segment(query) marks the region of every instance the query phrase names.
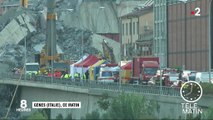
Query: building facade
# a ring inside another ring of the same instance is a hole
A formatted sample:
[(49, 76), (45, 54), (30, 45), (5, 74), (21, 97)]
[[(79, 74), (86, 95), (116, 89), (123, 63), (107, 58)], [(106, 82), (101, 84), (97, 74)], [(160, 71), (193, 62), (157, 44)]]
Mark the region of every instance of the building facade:
[(138, 41), (138, 35), (139, 31), (138, 26), (139, 28), (138, 21), (139, 23), (138, 18), (139, 17), (132, 14), (127, 14), (129, 15), (124, 16), (121, 18), (122, 28), (122, 42), (121, 42), (123, 50), (122, 48), (123, 54), (124, 59), (131, 59), (132, 55), (133, 56), (135, 48), (135, 43), (137, 39)]
[(143, 13), (140, 17), (139, 15), (139, 37), (137, 41), (136, 42), (137, 50), (137, 54), (135, 55), (140, 56), (153, 56), (153, 29), (154, 25), (153, 12), (153, 8), (152, 6), (147, 8), (146, 7), (143, 11)]
[(122, 30), (122, 48), (123, 58), (126, 59), (132, 59), (133, 56), (151, 56), (152, 54), (153, 49), (152, 45), (153, 33), (153, 7), (146, 7), (128, 14), (121, 17)]
[[(209, 49), (213, 42), (212, 41), (212, 28), (209, 22), (210, 18), (212, 22), (212, 7), (211, 0), (192, 0), (194, 1), (189, 1), (185, 3), (181, 2), (180, 2), (173, 4), (168, 5), (168, 60), (168, 66), (171, 67), (175, 67), (180, 66), (186, 69), (201, 71), (205, 71), (209, 70), (210, 67), (213, 68), (211, 65), (212, 61), (212, 56), (209, 52), (213, 50), (212, 47)], [(197, 13), (196, 8), (200, 8), (200, 12), (199, 16), (194, 15)], [(196, 13), (191, 13), (194, 11)], [(210, 9), (211, 6), (211, 11)]]

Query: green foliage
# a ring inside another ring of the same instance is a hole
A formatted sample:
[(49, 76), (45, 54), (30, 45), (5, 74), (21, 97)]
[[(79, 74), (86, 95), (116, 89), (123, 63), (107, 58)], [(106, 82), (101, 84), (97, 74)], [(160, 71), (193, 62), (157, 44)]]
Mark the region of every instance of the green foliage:
[(72, 114), (70, 112), (65, 118), (65, 120), (72, 120)]
[(44, 114), (42, 115), (46, 115), (48, 119), (50, 119), (51, 111), (51, 109), (41, 109), (40, 112)]
[(22, 116), (21, 115), (20, 120), (27, 120), (28, 116)]
[(83, 117), (80, 119), (92, 119), (90, 120), (100, 119), (100, 112), (99, 114), (98, 110), (94, 110), (96, 111), (92, 111), (92, 113), (90, 113), (86, 114), (85, 118)]
[(203, 89), (203, 94), (209, 94), (213, 95), (213, 84), (207, 83), (201, 83), (201, 85)]
[(105, 110), (105, 111), (109, 108), (110, 104), (108, 93), (103, 93), (101, 97), (97, 102), (99, 107), (104, 110)]
[(207, 112), (205, 120), (206, 119), (212, 119), (213, 117), (213, 107), (210, 107)]
[(41, 120), (48, 120), (48, 116), (45, 114), (47, 113), (45, 113), (41, 110), (39, 110), (35, 112), (28, 117), (27, 120), (36, 120), (34, 119)]
[(63, 118), (62, 114), (58, 114), (56, 117), (57, 120), (63, 120)]
[(110, 108), (104, 116), (105, 118), (103, 119), (143, 119), (153, 119), (154, 113), (157, 107), (157, 105), (155, 102), (147, 101), (144, 97), (136, 95), (137, 94), (126, 94), (122, 93), (119, 97), (114, 99), (111, 104)]
[(100, 114), (98, 111), (98, 110), (91, 112), (93, 113), (88, 114), (87, 113), (85, 117), (82, 117), (82, 119), (156, 119), (153, 115), (157, 112), (157, 108), (160, 109), (160, 107), (157, 103), (157, 102), (147, 100), (143, 97), (139, 95), (135, 94), (127, 94), (123, 93), (117, 97), (115, 98), (114, 98), (110, 103), (108, 94), (104, 93), (98, 102), (100, 108), (106, 111), (100, 116)]

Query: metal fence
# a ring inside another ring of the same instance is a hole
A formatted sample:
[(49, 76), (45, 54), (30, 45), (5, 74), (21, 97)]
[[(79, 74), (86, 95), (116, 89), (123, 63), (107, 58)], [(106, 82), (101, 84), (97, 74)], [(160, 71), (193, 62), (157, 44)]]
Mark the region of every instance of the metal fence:
[(76, 87), (92, 89), (94, 88), (99, 89), (109, 90), (114, 91), (133, 92), (135, 93), (154, 94), (161, 95), (176, 96), (180, 96), (179, 89), (177, 88), (162, 86), (162, 89), (160, 86), (144, 85), (136, 85), (128, 84), (110, 83), (101, 83), (96, 81), (86, 80), (64, 79), (66, 78), (55, 78), (44, 76), (38, 76), (36, 75), (32, 76), (26, 75), (26, 79), (24, 75), (20, 77), (20, 75), (10, 74), (0, 74), (0, 79), (9, 80), (19, 81), (17, 80), (21, 79), (21, 83), (22, 81), (26, 82), (39, 83), (50, 84), (63, 85), (72, 87)]

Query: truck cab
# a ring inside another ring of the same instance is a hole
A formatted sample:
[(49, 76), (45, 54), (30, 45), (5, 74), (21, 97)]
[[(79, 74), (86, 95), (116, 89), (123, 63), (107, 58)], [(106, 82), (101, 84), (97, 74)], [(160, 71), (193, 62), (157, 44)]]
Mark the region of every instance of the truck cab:
[(152, 77), (156, 75), (158, 68), (159, 70), (159, 66), (158, 62), (154, 61), (144, 61), (142, 65), (142, 69), (141, 67), (142, 71), (141, 69), (142, 73), (141, 71), (142, 77), (140, 78), (142, 83), (147, 83)]
[(157, 74), (157, 70), (159, 69), (159, 58), (157, 57), (135, 57), (137, 58), (133, 58), (133, 68), (132, 81), (134, 84), (136, 80), (137, 82), (138, 83), (147, 84), (150, 79)]

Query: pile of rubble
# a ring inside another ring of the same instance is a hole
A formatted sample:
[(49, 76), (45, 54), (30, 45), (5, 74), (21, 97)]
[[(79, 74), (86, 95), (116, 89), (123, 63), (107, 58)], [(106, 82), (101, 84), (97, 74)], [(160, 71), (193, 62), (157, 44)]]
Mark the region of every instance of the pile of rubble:
[(23, 46), (14, 44), (6, 44), (6, 45), (0, 48), (0, 62), (5, 63), (11, 66), (15, 66), (17, 67), (23, 65), (22, 63), (24, 62), (24, 58), (25, 48)]
[[(35, 27), (36, 31), (30, 32), (28, 30), (28, 32), (27, 36), (22, 39), (18, 44), (12, 43), (6, 43), (2, 46), (0, 48), (0, 62), (6, 63), (12, 66), (17, 67), (23, 66), (25, 59), (25, 41), (26, 39), (26, 44), (27, 54), (26, 58), (27, 58), (26, 62), (34, 62), (35, 54), (40, 53), (34, 49), (35, 46), (39, 44), (45, 44), (46, 40), (46, 34), (41, 25), (36, 26), (36, 24), (30, 24), (34, 27)], [(56, 38), (58, 46), (60, 47), (68, 59), (76, 60), (80, 59), (82, 55), (87, 54), (97, 54), (100, 52), (94, 48), (90, 46), (92, 39), (91, 35), (93, 34), (92, 32), (88, 30), (84, 30), (77, 28), (68, 28), (60, 23), (60, 21), (57, 21), (57, 23), (56, 27), (57, 33)], [(39, 22), (38, 16), (30, 16), (30, 18), (35, 17), (33, 21)], [(13, 18), (16, 19), (18, 18)]]

